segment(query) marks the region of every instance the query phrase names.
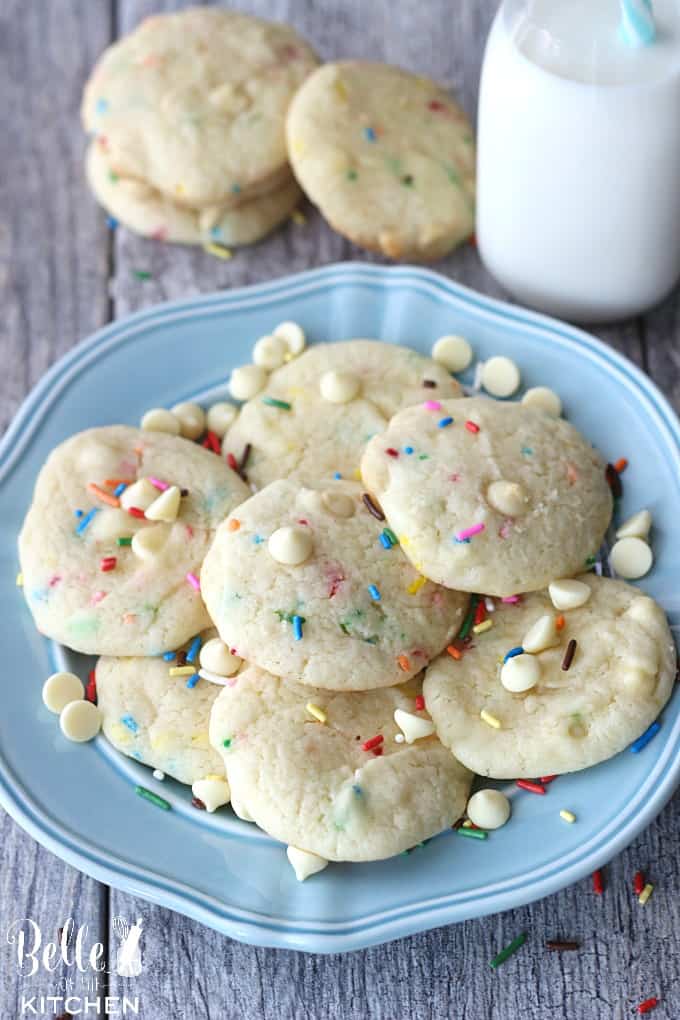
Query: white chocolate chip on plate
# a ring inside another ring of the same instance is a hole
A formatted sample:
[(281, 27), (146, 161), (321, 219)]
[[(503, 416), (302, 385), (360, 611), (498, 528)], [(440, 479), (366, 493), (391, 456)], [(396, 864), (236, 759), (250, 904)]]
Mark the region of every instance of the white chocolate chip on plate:
[(191, 402), (183, 402), (176, 405), (171, 409), (174, 416), (179, 420), (180, 426), (180, 435), (191, 440), (196, 440), (205, 430), (205, 413), (202, 407), (195, 403)]
[(609, 557), (610, 563), (614, 571), (622, 578), (632, 580), (640, 578), (649, 572), (653, 563), (653, 556), (651, 548), (643, 539), (636, 537), (625, 537), (618, 540), (611, 549)]
[(560, 418), (562, 411), (562, 403), (558, 394), (548, 387), (534, 387), (526, 391), (521, 401), (522, 405), (530, 407), (541, 411), (554, 418)]
[(238, 410), (236, 406), (227, 402), (219, 402), (209, 407), (206, 417), (207, 428), (222, 439), (229, 428), (233, 423), (237, 416)]
[(294, 357), (298, 356), (304, 350), (306, 342), (305, 334), (303, 330), (297, 323), (290, 321), (286, 321), (277, 325), (272, 333), (277, 337), (284, 340), (287, 345), (289, 353)]
[(307, 851), (301, 850), (292, 846), (288, 846), (286, 851), (288, 859), (294, 870), (297, 880), (301, 882), (305, 881), (310, 876), (323, 870), (328, 864), (327, 860), (317, 855)]
[(288, 350), (288, 346), (285, 340), (281, 337), (274, 335), (265, 335), (257, 340), (253, 348), (253, 362), (268, 371), (272, 371), (284, 364)]
[(168, 410), (161, 408), (153, 408), (146, 412), (142, 418), (140, 424), (142, 430), (163, 432), (174, 435), (179, 435), (180, 431), (180, 422), (178, 418)]
[(359, 393), (360, 385), (360, 380), (354, 373), (338, 371), (328, 371), (320, 378), (320, 393), (324, 400), (336, 404), (343, 404), (352, 400)]
[(229, 382), (229, 391), (235, 399), (243, 401), (249, 400), (263, 389), (267, 381), (267, 374), (263, 368), (257, 365), (251, 364), (233, 368)]
[(230, 799), (230, 790), (227, 780), (223, 777), (211, 775), (199, 780), (195, 781), (192, 786), (192, 794), (204, 804), (206, 809), (210, 814), (218, 808), (228, 803)]
[(70, 702), (82, 700), (84, 696), (84, 687), (80, 679), (75, 674), (68, 672), (58, 672), (53, 674), (45, 681), (42, 691), (42, 701), (51, 713), (59, 714)]
[(85, 742), (94, 738), (100, 730), (102, 718), (100, 709), (91, 702), (83, 700), (69, 702), (60, 713), (59, 721), (62, 732), (67, 739), (76, 742)]
[(490, 830), (502, 827), (510, 819), (511, 809), (509, 799), (500, 791), (493, 789), (484, 789), (478, 791), (470, 797), (467, 806), (467, 816), (474, 825), (485, 830)]
[(510, 397), (520, 386), (520, 372), (515, 362), (504, 356), (494, 356), (485, 362), (481, 371), (481, 383), (485, 390), (495, 397)]
[(281, 564), (294, 566), (299, 565), (307, 560), (312, 553), (313, 539), (308, 529), (296, 526), (285, 526), (274, 531), (268, 541), (268, 550), (273, 559)]
[(219, 638), (213, 638), (203, 645), (200, 652), (200, 664), (202, 668), (220, 677), (230, 677), (237, 673), (243, 661), (240, 657), (232, 654), (228, 646)]
[(646, 539), (651, 528), (652, 522), (652, 517), (649, 510), (643, 509), (630, 517), (617, 529), (616, 534), (617, 539), (632, 537)]
[(450, 372), (458, 373), (464, 371), (471, 363), (473, 356), (473, 352), (469, 343), (464, 337), (457, 335), (446, 335), (439, 338), (432, 346), (431, 357)]
[(537, 619), (526, 634), (521, 644), (525, 652), (532, 654), (536, 654), (559, 643), (560, 637), (556, 627), (555, 617), (550, 614), (545, 614)]
[(560, 611), (574, 609), (584, 605), (590, 598), (591, 590), (587, 584), (573, 579), (561, 579), (553, 582), (548, 586), (549, 595), (554, 606)]
[(519, 654), (505, 661), (501, 668), (500, 679), (504, 688), (512, 693), (521, 693), (535, 687), (540, 678), (540, 664), (538, 659), (528, 654)]
[(401, 709), (394, 710), (394, 719), (397, 725), (403, 733), (406, 743), (410, 744), (418, 740), (432, 735), (435, 731), (434, 725), (430, 719), (417, 715), (413, 714)]

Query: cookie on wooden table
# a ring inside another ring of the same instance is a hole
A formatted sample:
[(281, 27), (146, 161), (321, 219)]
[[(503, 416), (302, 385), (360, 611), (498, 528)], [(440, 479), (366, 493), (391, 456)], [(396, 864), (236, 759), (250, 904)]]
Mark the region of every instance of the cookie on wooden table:
[(302, 188), (336, 230), (357, 244), (396, 259), (428, 260), (441, 258), (471, 234), (474, 226), (475, 150), (472, 130), (464, 113), (451, 96), (432, 81), (385, 64), (348, 60), (321, 66), (306, 79), (290, 105), (286, 126), (290, 161)]

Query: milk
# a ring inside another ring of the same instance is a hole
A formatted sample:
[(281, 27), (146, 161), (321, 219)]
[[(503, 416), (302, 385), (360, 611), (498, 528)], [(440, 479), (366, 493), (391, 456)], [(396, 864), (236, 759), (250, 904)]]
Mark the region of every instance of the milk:
[(622, 35), (618, 0), (504, 0), (493, 25), (485, 53), (479, 102), (477, 243), (484, 263), (505, 287), (521, 301), (560, 316), (581, 321), (604, 321), (634, 315), (662, 300), (680, 276), (680, 0), (655, 0), (656, 41), (647, 46), (631, 46)]

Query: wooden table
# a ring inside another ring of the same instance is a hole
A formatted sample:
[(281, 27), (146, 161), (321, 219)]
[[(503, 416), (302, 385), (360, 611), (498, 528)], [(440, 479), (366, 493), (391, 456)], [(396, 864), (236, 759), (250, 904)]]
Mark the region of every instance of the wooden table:
[[(109, 978), (109, 995), (138, 994), (143, 1020), (219, 1018), (340, 1018), (508, 1020), (628, 1018), (638, 1002), (654, 994), (663, 1000), (653, 1019), (680, 1017), (680, 801), (677, 796), (642, 836), (606, 869), (606, 894), (595, 897), (587, 880), (546, 900), (497, 916), (449, 927), (347, 956), (316, 956), (252, 948), (227, 939), (183, 917), (101, 885), (66, 866), (23, 833), (7, 816), (1, 816), (0, 939), (2, 945), (1, 1020), (21, 1016), (21, 996), (54, 995), (63, 967), (53, 975), (18, 976), (4, 934), (11, 921), (28, 915), (37, 921), (48, 939), (72, 915), (111, 950), (118, 944), (111, 931), (115, 917), (144, 918), (144, 973), (136, 979)], [(159, 301), (241, 285), (338, 260), (371, 258), (333, 233), (311, 209), (306, 226), (290, 224), (269, 240), (223, 263), (200, 250), (172, 247), (138, 239), (121, 228), (112, 233), (84, 185), (82, 162), (85, 142), (77, 114), (82, 86), (96, 57), (109, 42), (151, 12), (183, 5), (159, 0), (4, 0), (0, 5), (0, 82), (3, 158), (0, 191), (2, 206), (0, 281), (1, 423), (5, 427), (23, 397), (54, 360), (103, 323)], [(473, 116), (483, 43), (496, 4), (483, 0), (241, 0), (242, 9), (294, 23), (325, 58), (356, 56), (390, 61), (431, 75), (453, 88)], [(680, 306), (677, 295), (642, 319), (595, 332), (644, 368), (680, 407)], [(501, 294), (469, 244), (436, 267), (439, 271), (491, 294)], [(521, 930), (530, 933), (530, 944), (496, 973), (487, 966), (491, 957)], [(650, 902), (641, 909), (631, 891), (632, 874), (641, 867), (656, 886)], [(545, 938), (577, 938), (583, 945), (578, 953), (547, 954)], [(136, 278), (136, 269), (150, 272), (149, 280)]]

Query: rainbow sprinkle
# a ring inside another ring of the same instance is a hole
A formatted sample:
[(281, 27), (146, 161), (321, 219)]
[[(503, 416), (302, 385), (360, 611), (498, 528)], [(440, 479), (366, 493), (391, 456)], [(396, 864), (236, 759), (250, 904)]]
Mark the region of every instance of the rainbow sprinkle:
[(455, 536), (457, 542), (462, 542), (484, 531), (485, 529), (485, 524), (481, 522), (459, 531)]
[(76, 528), (76, 534), (81, 535), (91, 522), (95, 515), (99, 512), (99, 508), (92, 508), (89, 512), (81, 517)]
[(192, 572), (188, 572), (186, 575), (186, 579), (191, 586), (197, 591), (200, 591), (200, 582), (197, 576)]

